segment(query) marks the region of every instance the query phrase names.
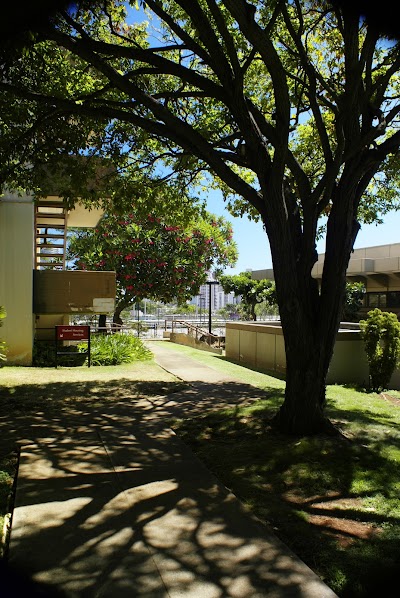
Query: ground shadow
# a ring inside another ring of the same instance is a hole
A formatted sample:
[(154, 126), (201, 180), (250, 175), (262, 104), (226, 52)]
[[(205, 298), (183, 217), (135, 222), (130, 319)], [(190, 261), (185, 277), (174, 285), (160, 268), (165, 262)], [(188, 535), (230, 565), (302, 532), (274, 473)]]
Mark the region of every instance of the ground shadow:
[(0, 448), (5, 451), (21, 445), (20, 465), (9, 557), (10, 577), (21, 571), (23, 576), (67, 595), (87, 596), (104, 595), (154, 597), (195, 592), (203, 596), (290, 596), (301, 598), (319, 580), (263, 526), (249, 515), (232, 495), (187, 448), (166, 424), (173, 417), (186, 417), (220, 409), (225, 406), (249, 404), (266, 395), (249, 385), (230, 382), (219, 385), (195, 382), (178, 391), (174, 383), (143, 383), (120, 380), (116, 383), (89, 382), (69, 384), (27, 385), (17, 388), (17, 394), (3, 388), (0, 400)]
[[(337, 423), (344, 419), (357, 421), (361, 430), (351, 442), (344, 437), (329, 437), (321, 435), (308, 439), (283, 435), (269, 427), (270, 408), (262, 403), (252, 415), (239, 410), (232, 410), (224, 415), (209, 413), (205, 418), (180, 423), (179, 433), (222, 482), (232, 489), (244, 503), (250, 504), (253, 512), (263, 521), (268, 522), (285, 542), (311, 566), (332, 580), (342, 586), (340, 596), (348, 598), (369, 598), (378, 594), (383, 579), (392, 578), (396, 575), (400, 550), (399, 536), (400, 522), (397, 505), (398, 484), (400, 465), (388, 453), (388, 443), (392, 449), (400, 451), (400, 437), (398, 425), (382, 414), (378, 424), (375, 414), (368, 411), (331, 410), (331, 416)], [(370, 431), (380, 424), (387, 430), (383, 435), (376, 434), (372, 440)], [(380, 509), (379, 501), (385, 499), (386, 509)], [(364, 490), (357, 489), (362, 480)]]

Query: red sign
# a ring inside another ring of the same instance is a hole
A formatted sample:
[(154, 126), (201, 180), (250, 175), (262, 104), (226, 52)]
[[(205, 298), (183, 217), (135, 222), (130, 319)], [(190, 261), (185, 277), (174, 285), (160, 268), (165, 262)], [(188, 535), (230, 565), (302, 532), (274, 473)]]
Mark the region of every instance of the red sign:
[(56, 328), (56, 334), (57, 340), (89, 340), (90, 330), (90, 326), (69, 326), (57, 325)]

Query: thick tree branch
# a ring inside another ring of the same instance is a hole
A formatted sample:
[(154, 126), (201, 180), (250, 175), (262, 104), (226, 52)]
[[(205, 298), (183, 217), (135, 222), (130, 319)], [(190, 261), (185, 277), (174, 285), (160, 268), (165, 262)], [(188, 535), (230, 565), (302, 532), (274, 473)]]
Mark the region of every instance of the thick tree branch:
[[(400, 69), (400, 55), (398, 51), (395, 59), (387, 69), (385, 73), (377, 77), (373, 84), (371, 88), (371, 99), (373, 96), (375, 104), (379, 107), (383, 101), (389, 84), (391, 79)], [(400, 45), (400, 40), (397, 44), (398, 48)]]
[(109, 56), (117, 58), (126, 58), (144, 63), (159, 69), (159, 73), (170, 74), (206, 92), (211, 96), (222, 101), (224, 96), (221, 87), (216, 84), (209, 79), (200, 75), (195, 71), (169, 60), (150, 51), (131, 47), (120, 46), (90, 39), (81, 39), (73, 38), (59, 31), (53, 29), (46, 34), (46, 37), (54, 41), (90, 63), (101, 72), (107, 76), (114, 85), (118, 88), (124, 87), (123, 82), (124, 77), (129, 78), (119, 74), (116, 70), (107, 63), (103, 56)]
[(307, 95), (315, 121), (321, 143), (321, 147), (324, 155), (325, 163), (328, 168), (331, 164), (333, 159), (329, 136), (325, 126), (317, 99), (317, 79), (316, 72), (310, 61), (308, 56), (302, 43), (301, 37), (296, 32), (288, 12), (286, 4), (282, 10), (284, 19), (287, 29), (293, 40), (296, 46), (302, 66), (307, 75), (309, 82), (309, 90)]
[(146, 3), (149, 7), (160, 19), (163, 22), (183, 41), (185, 45), (189, 48), (205, 63), (211, 65), (211, 58), (204, 48), (200, 45), (183, 29), (175, 21), (162, 7), (160, 3), (156, 0), (146, 0)]
[(206, 0), (208, 6), (217, 26), (219, 33), (220, 33), (226, 48), (233, 71), (236, 77), (240, 72), (240, 66), (234, 42), (232, 37), (228, 29), (224, 18), (219, 8), (214, 0)]
[(233, 73), (226, 56), (225, 51), (216, 34), (209, 19), (200, 5), (197, 0), (176, 0), (177, 4), (188, 14), (193, 24), (197, 28), (197, 33), (207, 51), (210, 58), (209, 63), (224, 88), (228, 89), (232, 86)]
[(271, 76), (274, 91), (276, 111), (277, 126), (280, 132), (278, 137), (279, 141), (275, 147), (274, 160), (274, 167), (277, 173), (283, 173), (285, 165), (288, 146), (288, 141), (290, 118), (290, 106), (289, 93), (284, 68), (271, 40), (265, 32), (254, 20), (254, 16), (249, 14), (249, 6), (245, 0), (223, 0), (223, 2), (237, 22), (243, 34), (257, 51), (264, 63)]
[[(77, 104), (72, 100), (50, 97), (21, 89), (0, 82), (0, 88), (14, 93), (14, 95), (66, 111), (72, 114), (79, 114), (96, 118), (118, 119), (123, 122), (128, 122), (159, 138), (165, 138), (170, 140), (207, 163), (221, 179), (226, 181), (236, 193), (246, 197), (257, 210), (261, 211), (262, 207), (261, 197), (258, 192), (234, 172), (225, 162), (224, 154), (217, 151), (198, 133), (192, 127), (181, 121), (152, 98), (148, 97), (146, 103), (151, 111), (152, 107), (155, 116), (162, 115), (165, 119), (165, 124), (133, 113), (128, 110), (123, 110), (105, 105), (101, 106), (82, 103)], [(142, 92), (138, 92), (141, 103), (146, 104)], [(232, 162), (235, 156), (231, 156)]]

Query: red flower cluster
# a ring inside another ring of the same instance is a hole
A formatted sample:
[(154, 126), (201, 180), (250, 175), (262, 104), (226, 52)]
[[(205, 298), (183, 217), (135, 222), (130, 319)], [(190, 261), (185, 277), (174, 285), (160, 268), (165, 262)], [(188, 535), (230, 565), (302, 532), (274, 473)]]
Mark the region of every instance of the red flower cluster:
[(90, 233), (92, 237), (91, 245), (89, 234), (87, 244), (82, 241), (81, 246), (77, 241), (77, 251), (82, 269), (106, 267), (117, 271), (117, 300), (126, 294), (139, 300), (145, 297), (168, 301), (177, 297), (181, 300), (195, 294), (198, 290), (198, 284), (204, 277), (204, 273), (210, 266), (215, 256), (221, 257), (224, 243), (230, 231), (225, 227), (217, 230), (219, 219), (209, 220), (199, 225), (199, 229), (168, 224), (151, 214), (139, 218), (132, 213), (128, 215), (107, 215), (97, 230), (97, 234)]

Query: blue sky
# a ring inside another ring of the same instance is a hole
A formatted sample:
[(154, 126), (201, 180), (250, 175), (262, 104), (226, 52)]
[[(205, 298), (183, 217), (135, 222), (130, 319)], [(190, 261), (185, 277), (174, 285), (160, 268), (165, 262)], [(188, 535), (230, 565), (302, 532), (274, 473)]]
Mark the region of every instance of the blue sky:
[[(239, 258), (235, 267), (226, 270), (226, 274), (239, 273), (247, 269), (258, 270), (272, 267), (272, 263), (268, 240), (261, 223), (250, 221), (246, 217), (240, 218), (233, 218), (226, 209), (220, 192), (211, 192), (207, 200), (207, 207), (209, 211), (225, 217), (232, 223), (233, 231), (233, 237), (238, 246)], [(400, 242), (400, 211), (387, 214), (382, 225), (363, 225), (356, 239), (355, 248), (359, 248)], [(317, 244), (318, 253), (324, 253), (324, 239)]]

